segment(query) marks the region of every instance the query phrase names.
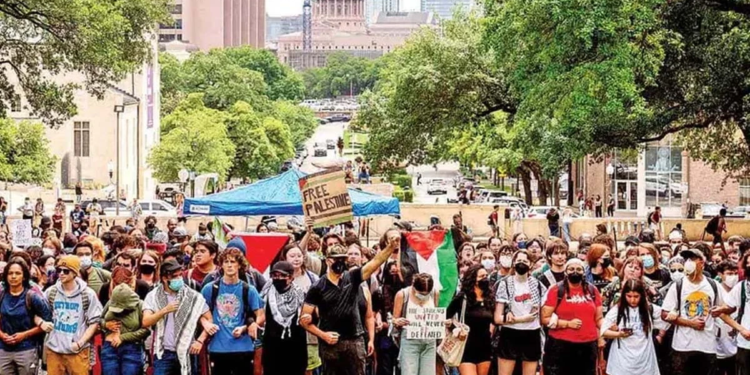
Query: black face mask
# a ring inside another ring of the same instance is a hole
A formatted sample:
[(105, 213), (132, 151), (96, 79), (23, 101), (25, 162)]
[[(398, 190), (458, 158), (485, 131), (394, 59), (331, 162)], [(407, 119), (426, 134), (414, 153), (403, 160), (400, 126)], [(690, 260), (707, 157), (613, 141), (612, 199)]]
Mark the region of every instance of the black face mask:
[(155, 266), (150, 264), (143, 264), (139, 266), (139, 269), (142, 274), (153, 274), (155, 271)]
[(287, 280), (283, 279), (273, 279), (272, 282), (274, 287), (278, 292), (282, 292), (286, 290), (289, 286)]
[(573, 284), (577, 284), (581, 283), (583, 279), (583, 275), (579, 273), (570, 273), (572, 274), (567, 274), (567, 279)]
[(604, 258), (603, 260), (602, 258), (602, 267), (607, 268), (611, 266), (612, 264), (612, 259), (608, 258)]
[(489, 279), (485, 278), (486, 279), (479, 280), (477, 281), (477, 285), (480, 289), (485, 290), (487, 290), (489, 287)]
[(343, 273), (346, 269), (346, 262), (344, 261), (336, 261), (331, 265), (331, 270), (336, 274), (343, 274)]
[(81, 225), (80, 228), (82, 231), (87, 231), (88, 227), (89, 226), (83, 225)]
[(153, 228), (155, 227), (155, 223), (149, 222), (148, 224), (147, 222), (147, 227), (149, 228)]
[(528, 265), (524, 263), (517, 263), (514, 267), (515, 270), (517, 274), (521, 275), (525, 275), (529, 270), (530, 269), (529, 265)]

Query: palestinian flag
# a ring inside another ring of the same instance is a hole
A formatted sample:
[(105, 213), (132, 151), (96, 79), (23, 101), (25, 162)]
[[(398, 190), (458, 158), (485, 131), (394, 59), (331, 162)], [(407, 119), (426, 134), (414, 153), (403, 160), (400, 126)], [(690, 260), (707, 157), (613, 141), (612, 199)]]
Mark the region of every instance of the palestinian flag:
[(290, 239), (289, 235), (284, 233), (232, 233), (233, 237), (238, 237), (242, 239), (246, 247), (246, 257), (251, 266), (261, 273), (265, 273), (269, 268), (272, 262)]
[(221, 249), (225, 248), (228, 242), (227, 235), (230, 233), (231, 229), (221, 221), (218, 217), (214, 217), (212, 228), (212, 233), (214, 237), (214, 241), (218, 244)]
[(435, 289), (440, 291), (439, 307), (447, 307), (453, 298), (458, 287), (458, 275), (457, 258), (453, 243), (451, 231), (444, 231), (435, 230), (431, 231), (421, 231), (404, 233), (401, 250), (401, 262), (405, 269), (415, 270), (419, 273), (428, 273), (433, 277), (435, 284)]

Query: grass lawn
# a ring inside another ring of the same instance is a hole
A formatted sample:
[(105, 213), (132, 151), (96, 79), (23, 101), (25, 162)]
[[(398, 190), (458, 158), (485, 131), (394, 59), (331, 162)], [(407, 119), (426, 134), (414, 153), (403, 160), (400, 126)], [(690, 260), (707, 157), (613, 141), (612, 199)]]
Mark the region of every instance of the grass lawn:
[[(352, 140), (357, 144), (361, 146), (365, 144), (369, 140), (369, 135), (365, 133), (360, 133), (352, 132), (348, 130), (345, 130), (343, 135), (344, 147), (345, 149), (352, 148), (351, 145)], [(357, 148), (359, 147), (354, 147)]]

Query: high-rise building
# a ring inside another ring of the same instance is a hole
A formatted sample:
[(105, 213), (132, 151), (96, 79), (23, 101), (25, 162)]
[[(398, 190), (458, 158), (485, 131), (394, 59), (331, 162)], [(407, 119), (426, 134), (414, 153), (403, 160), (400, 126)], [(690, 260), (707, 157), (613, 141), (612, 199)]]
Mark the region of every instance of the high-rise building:
[(452, 18), (454, 9), (460, 7), (465, 11), (469, 11), (475, 6), (475, 2), (471, 0), (421, 0), (421, 12), (434, 12), (439, 18), (443, 20)]
[(265, 46), (265, 35), (266, 29), (265, 0), (173, 0), (171, 12), (174, 19), (174, 24), (160, 24), (159, 39), (162, 43), (178, 40), (192, 43), (200, 49), (205, 51), (216, 48), (246, 45), (261, 48)]
[(374, 21), (375, 17), (377, 17), (378, 12), (400, 12), (400, 0), (365, 0), (365, 12), (366, 24), (369, 25)]
[(275, 43), (281, 35), (302, 31), (303, 25), (303, 18), (301, 14), (299, 15), (274, 17), (268, 16), (266, 22), (267, 27), (266, 30), (266, 43)]

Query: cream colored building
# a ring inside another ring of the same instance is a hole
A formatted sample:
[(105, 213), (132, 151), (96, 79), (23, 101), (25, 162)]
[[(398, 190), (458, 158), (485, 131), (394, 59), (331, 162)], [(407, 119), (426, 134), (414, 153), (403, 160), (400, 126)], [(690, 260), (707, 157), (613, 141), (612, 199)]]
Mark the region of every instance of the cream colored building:
[(327, 54), (345, 52), (354, 55), (373, 59), (381, 56), (404, 44), (407, 38), (413, 33), (423, 27), (437, 27), (437, 19), (430, 12), (381, 12), (376, 14), (372, 23), (366, 25), (366, 9), (364, 0), (314, 0), (312, 6), (312, 45), (309, 51), (304, 51), (302, 31), (280, 36), (276, 47), (279, 60), (297, 70), (325, 65)]
[[(158, 60), (154, 58), (151, 62), (144, 64), (140, 71), (127, 76), (123, 81), (112, 85), (106, 90), (102, 99), (98, 99), (82, 89), (75, 91), (75, 102), (78, 113), (57, 128), (47, 128), (46, 133), (51, 153), (57, 158), (53, 180), (56, 186), (71, 188), (79, 181), (89, 188), (100, 189), (116, 182), (119, 174), (121, 196), (130, 199), (134, 197), (149, 198), (154, 195), (156, 184), (146, 163), (149, 150), (159, 142), (160, 116), (160, 104), (159, 100), (160, 80)], [(9, 117), (18, 120), (41, 121), (31, 115), (26, 101), (22, 96), (20, 108), (14, 108), (8, 113)], [(82, 83), (85, 79), (80, 73), (68, 73), (53, 79), (59, 83)], [(154, 41), (153, 52), (156, 57), (157, 45)], [(108, 176), (111, 168), (112, 179)]]

